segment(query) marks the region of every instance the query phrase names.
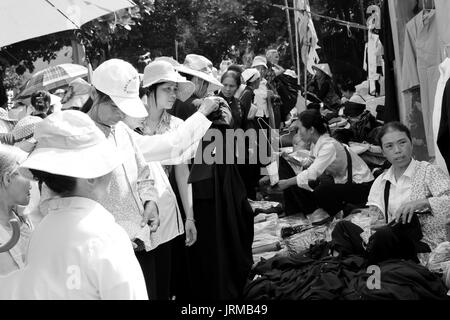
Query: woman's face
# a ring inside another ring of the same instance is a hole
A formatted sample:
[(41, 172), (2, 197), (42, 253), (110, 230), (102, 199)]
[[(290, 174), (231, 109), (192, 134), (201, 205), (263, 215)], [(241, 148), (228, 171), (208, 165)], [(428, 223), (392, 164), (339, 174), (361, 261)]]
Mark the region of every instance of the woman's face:
[(177, 97), (178, 88), (177, 83), (173, 82), (166, 82), (157, 86), (156, 91), (156, 96), (157, 108), (160, 109), (171, 109), (176, 101)]
[(391, 164), (395, 167), (401, 168), (407, 166), (410, 162), (412, 158), (412, 151), (413, 149), (411, 140), (408, 137), (406, 133), (399, 131), (395, 130), (390, 130), (382, 137), (381, 141), (381, 145), (384, 155)]
[(9, 183), (6, 184), (6, 192), (9, 200), (12, 205), (18, 205), (25, 206), (29, 204), (30, 198), (30, 192), (31, 188), (30, 181), (19, 174), (17, 170), (9, 174)]
[(99, 103), (98, 110), (98, 121), (103, 124), (108, 126), (112, 126), (117, 124), (118, 122), (123, 120), (126, 116), (108, 96), (107, 98), (101, 99), (103, 100)]
[(196, 91), (198, 95), (198, 98), (203, 98), (206, 96), (208, 87), (209, 86), (209, 82), (206, 81), (197, 77), (193, 77), (192, 81), (195, 85), (196, 87)]
[(301, 121), (297, 121), (298, 130), (298, 134), (303, 142), (308, 143), (310, 143), (312, 138), (312, 133), (313, 129), (312, 128), (308, 129), (304, 127)]
[(234, 96), (238, 88), (237, 84), (234, 78), (230, 76), (226, 76), (222, 82), (223, 87), (221, 90), (223, 94), (226, 98), (229, 98)]

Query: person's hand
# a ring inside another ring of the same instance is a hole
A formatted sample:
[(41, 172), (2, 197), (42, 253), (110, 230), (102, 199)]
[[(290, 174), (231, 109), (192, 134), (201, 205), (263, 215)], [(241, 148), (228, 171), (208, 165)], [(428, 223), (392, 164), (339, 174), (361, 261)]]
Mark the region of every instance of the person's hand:
[(261, 186), (270, 185), (270, 178), (269, 176), (266, 176), (262, 177), (259, 181), (259, 185)]
[(280, 180), (275, 187), (278, 189), (283, 191), (287, 189), (292, 186), (289, 180)]
[(197, 230), (195, 225), (195, 221), (190, 219), (187, 219), (185, 225), (185, 230), (186, 236), (185, 245), (189, 247), (190, 246), (191, 246), (196, 242), (197, 238)]
[(412, 201), (402, 204), (395, 214), (395, 221), (398, 223), (402, 222), (403, 224), (408, 223), (410, 223), (413, 216), (415, 212), (425, 211), (426, 210), (430, 208), (430, 205), (428, 200), (426, 199), (422, 199), (424, 200), (420, 200)]
[(219, 104), (220, 101), (218, 97), (208, 97), (204, 99), (201, 105), (198, 110), (200, 112), (206, 116), (206, 117), (215, 111), (218, 110), (220, 103)]
[(154, 201), (150, 201), (146, 202), (143, 214), (143, 218), (141, 222), (141, 227), (143, 227), (148, 224), (150, 227), (150, 232), (155, 232), (158, 228), (160, 224), (160, 222), (157, 205)]

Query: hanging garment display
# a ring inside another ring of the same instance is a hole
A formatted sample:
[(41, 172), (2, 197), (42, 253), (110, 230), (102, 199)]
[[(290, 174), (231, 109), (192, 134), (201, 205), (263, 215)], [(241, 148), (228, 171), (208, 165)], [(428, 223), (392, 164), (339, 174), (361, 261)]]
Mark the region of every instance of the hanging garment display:
[(368, 71), (369, 88), (369, 92), (371, 95), (375, 95), (380, 92), (378, 87), (377, 89), (377, 80), (379, 82), (382, 71), (383, 63), (382, 59), (383, 51), (383, 46), (380, 41), (378, 33), (380, 28), (380, 10), (378, 6), (372, 5), (367, 8), (367, 12), (372, 14), (367, 21), (367, 27), (369, 28), (368, 35), (368, 42), (366, 43), (364, 59), (364, 70)]
[(422, 11), (409, 21), (406, 25), (404, 43), (402, 73), (402, 91), (408, 91), (420, 86), (421, 104), (425, 133), (429, 156), (435, 156), (434, 148), (432, 124), (432, 114), (436, 89), (439, 76), (439, 65), (441, 62), (441, 56), (435, 10)]
[[(437, 165), (438, 165), (448, 174), (447, 166), (443, 157), (438, 147), (437, 143), (440, 124), (442, 111), (442, 103), (444, 92), (445, 87), (447, 82), (450, 77), (450, 59), (446, 58), (439, 66), (440, 76), (437, 86), (434, 103), (433, 118), (433, 140), (435, 148), (435, 160)], [(449, 134), (444, 135), (444, 131), (442, 131), (443, 137), (447, 142), (450, 137)]]

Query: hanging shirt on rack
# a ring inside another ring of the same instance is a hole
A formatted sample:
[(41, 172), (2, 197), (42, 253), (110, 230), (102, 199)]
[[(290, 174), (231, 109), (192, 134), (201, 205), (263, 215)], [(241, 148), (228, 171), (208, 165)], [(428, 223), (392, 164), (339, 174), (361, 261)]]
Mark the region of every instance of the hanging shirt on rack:
[(432, 125), (432, 112), (434, 104), (434, 99), (439, 73), (438, 66), (441, 62), (441, 58), (435, 10), (431, 10), (427, 12), (422, 11), (409, 21), (406, 26), (405, 31), (402, 72), (402, 90), (405, 91), (413, 89), (420, 85), (421, 105), (426, 139), (429, 155), (434, 157), (434, 149)]
[[(442, 112), (445, 112), (446, 106), (443, 106), (442, 102), (443, 100), (444, 91), (446, 84), (450, 77), (450, 59), (446, 58), (439, 66), (440, 76), (437, 86), (434, 103), (433, 118), (433, 136), (435, 148), (435, 159), (437, 165), (448, 174), (447, 166), (441, 152), (438, 147), (437, 143), (438, 139), (438, 135), (440, 131), (441, 118)], [(450, 137), (450, 133), (448, 130), (448, 126), (443, 126), (441, 133), (441, 138), (446, 144)]]

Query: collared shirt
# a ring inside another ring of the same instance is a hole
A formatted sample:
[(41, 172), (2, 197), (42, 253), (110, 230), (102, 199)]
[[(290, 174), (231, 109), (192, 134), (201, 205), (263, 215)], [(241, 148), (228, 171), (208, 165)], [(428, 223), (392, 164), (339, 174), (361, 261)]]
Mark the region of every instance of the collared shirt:
[(141, 222), (143, 217), (144, 205), (147, 201), (154, 201), (157, 203), (156, 191), (151, 171), (138, 147), (134, 137), (134, 132), (127, 127), (123, 122), (119, 122), (113, 129), (107, 138), (126, 158), (123, 164), (116, 168), (112, 173), (110, 188), (107, 196), (99, 202), (111, 213), (112, 213), (117, 223), (123, 227), (128, 234), (131, 240), (138, 238), (144, 242), (147, 251), (151, 250), (152, 246), (150, 238), (150, 229), (148, 225), (141, 227)]
[[(345, 184), (348, 178), (347, 175), (348, 171), (347, 166), (347, 156), (343, 145), (327, 134), (321, 135), (316, 144), (312, 147), (310, 155), (310, 162), (311, 164), (308, 168), (297, 175), (297, 185), (302, 188), (309, 190), (308, 182), (315, 180), (325, 172), (333, 177), (336, 184)], [(366, 163), (357, 155), (347, 148), (351, 156), (352, 162), (353, 183), (359, 184), (372, 181), (374, 178)]]
[[(162, 166), (160, 162), (149, 162), (148, 164), (152, 172), (155, 183), (156, 193), (159, 212), (160, 224), (159, 228), (151, 234), (151, 243), (152, 249), (162, 244), (167, 242), (184, 233), (184, 226), (177, 201), (177, 199), (168, 178), (171, 170), (173, 170), (173, 165), (168, 165)], [(145, 135), (159, 135), (176, 130), (184, 121), (164, 111), (160, 121), (153, 131), (146, 122), (143, 131)]]
[(389, 196), (388, 217), (389, 222), (395, 218), (395, 214), (402, 204), (410, 201), (412, 186), (412, 178), (416, 170), (417, 161), (413, 159), (401, 177), (396, 181), (393, 167), (392, 167), (378, 177), (372, 186), (368, 199), (367, 205), (371, 206), (375, 206), (380, 209), (384, 217), (385, 211), (384, 193), (386, 181), (390, 181), (391, 184)]
[(25, 268), (0, 279), (0, 299), (54, 299), (73, 300), (84, 299), (88, 300), (99, 299), (148, 299), (143, 275), (126, 232), (115, 222), (113, 216), (98, 203), (90, 199), (77, 197), (50, 199), (48, 205), (49, 211), (32, 235), (29, 247), (27, 264)]

